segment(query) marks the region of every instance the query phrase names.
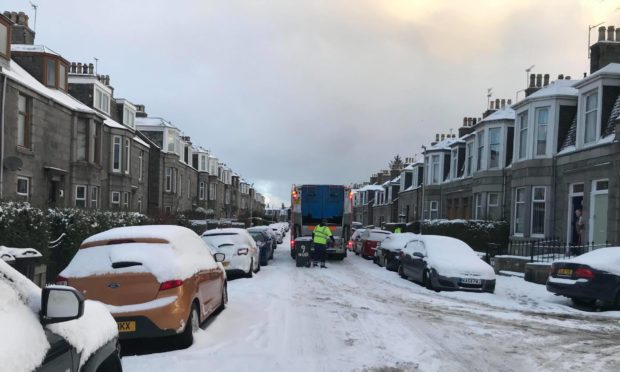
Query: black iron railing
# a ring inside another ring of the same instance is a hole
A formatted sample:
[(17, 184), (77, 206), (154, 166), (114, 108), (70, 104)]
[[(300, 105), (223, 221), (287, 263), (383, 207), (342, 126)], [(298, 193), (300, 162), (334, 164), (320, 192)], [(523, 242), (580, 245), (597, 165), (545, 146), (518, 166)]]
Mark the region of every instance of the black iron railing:
[(529, 262), (552, 262), (578, 256), (599, 248), (608, 247), (614, 245), (610, 242), (600, 243), (590, 242), (578, 245), (572, 244), (568, 244), (559, 239), (550, 238), (552, 239), (528, 240), (511, 240), (507, 246), (490, 243), (486, 253), (488, 258), (494, 257), (499, 255), (529, 258)]

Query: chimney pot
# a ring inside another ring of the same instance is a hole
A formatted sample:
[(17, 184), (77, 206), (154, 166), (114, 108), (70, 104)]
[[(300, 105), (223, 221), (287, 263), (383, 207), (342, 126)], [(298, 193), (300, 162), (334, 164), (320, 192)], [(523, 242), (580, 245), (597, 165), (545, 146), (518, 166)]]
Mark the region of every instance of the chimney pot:
[(615, 33), (615, 40), (616, 42), (620, 42), (620, 28), (616, 28)]
[(468, 119), (468, 126), (470, 127), (474, 125), (475, 123), (474, 124), (474, 119), (470, 117)]
[(598, 30), (599, 32), (598, 37), (598, 41), (605, 41), (606, 26), (600, 26)]
[(77, 64), (77, 73), (80, 74), (82, 73), (82, 64), (83, 63), (79, 62)]
[(568, 74), (565, 78), (565, 80), (571, 80), (571, 76), (568, 76)]
[(472, 118), (472, 125), (476, 125), (477, 122), (477, 118)]
[(436, 142), (439, 142), (440, 135), (437, 133), (436, 134)]
[(495, 109), (498, 110), (500, 109), (500, 102), (501, 102), (499, 98), (495, 100)]
[(530, 80), (529, 87), (533, 88), (534, 86), (535, 88), (535, 74), (530, 74)]
[(510, 99), (507, 100), (507, 104), (509, 107), (512, 103), (512, 100)]
[(607, 27), (607, 40), (610, 41), (614, 41), (615, 31), (615, 27), (612, 25), (611, 25)]
[(445, 138), (445, 134), (441, 134), (441, 138), (440, 136), (441, 140), (442, 142)]
[(467, 126), (467, 117), (464, 117), (463, 120), (463, 125), (464, 127)]
[(489, 109), (492, 110), (494, 109), (494, 101), (490, 101)]
[(537, 74), (536, 77), (536, 87), (540, 88), (541, 86), (542, 88), (542, 74)]
[(504, 109), (506, 104), (506, 100), (505, 99), (501, 99), (501, 108)]
[(71, 73), (75, 73), (76, 71), (76, 63), (74, 62), (71, 63), (70, 71)]
[(549, 85), (550, 74), (546, 74), (545, 73), (544, 78), (543, 86), (545, 86)]
[(558, 76), (558, 80), (563, 80), (564, 79), (564, 75), (563, 74), (559, 74)]
[(94, 65), (93, 63), (89, 63), (88, 66), (88, 74), (94, 74)]

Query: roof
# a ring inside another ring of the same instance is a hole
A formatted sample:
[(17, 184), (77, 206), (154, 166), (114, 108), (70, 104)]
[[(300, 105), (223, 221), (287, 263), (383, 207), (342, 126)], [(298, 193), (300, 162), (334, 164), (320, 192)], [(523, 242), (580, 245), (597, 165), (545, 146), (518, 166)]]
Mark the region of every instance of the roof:
[(493, 121), (510, 120), (514, 120), (515, 118), (515, 111), (510, 107), (506, 106), (506, 107), (496, 111), (490, 115), (480, 121), (479, 121), (477, 125), (481, 123)]
[(11, 44), (11, 51), (14, 52), (20, 52), (39, 53), (43, 53), (52, 54), (57, 56), (61, 55), (43, 45), (16, 44)]
[(417, 161), (413, 163), (408, 165), (408, 166), (403, 169), (405, 170), (410, 170), (414, 169), (414, 167), (423, 165), (423, 162), (419, 161)]
[(359, 192), (368, 191), (382, 191), (383, 189), (383, 187), (379, 185), (366, 185), (358, 190)]
[(133, 140), (136, 142), (148, 148), (150, 148), (150, 145), (139, 137), (134, 135)]
[(105, 118), (104, 120), (104, 124), (109, 127), (114, 128), (130, 130), (132, 130), (132, 128), (130, 128), (110, 118)]
[(573, 87), (578, 81), (576, 80), (557, 80), (552, 82), (548, 85), (528, 96), (525, 100), (537, 98), (541, 98), (557, 96), (565, 95), (566, 96), (578, 96), (578, 90)]
[(15, 61), (11, 60), (9, 64), (9, 69), (2, 69), (1, 73), (5, 75), (10, 79), (33, 90), (39, 94), (49, 98), (63, 106), (71, 110), (87, 113), (96, 114), (102, 116), (98, 112), (79, 101), (63, 91), (49, 88), (44, 85), (31, 75), (18, 64)]
[(578, 88), (586, 84), (600, 76), (605, 75), (618, 75), (620, 78), (620, 64), (616, 63), (611, 63), (600, 69), (588, 76), (577, 82), (572, 86)]
[(445, 139), (433, 145), (426, 150), (427, 152), (429, 151), (450, 150), (450, 146), (455, 142), (458, 140), (454, 138), (448, 138), (450, 139)]
[(135, 125), (138, 126), (145, 126), (162, 127), (173, 128), (178, 130), (178, 128), (168, 121), (160, 117), (136, 117), (135, 121)]
[(193, 231), (181, 226), (167, 225), (146, 225), (142, 226), (119, 227), (111, 229), (94, 235), (86, 239), (83, 243), (83, 245), (90, 243), (111, 240), (134, 239), (159, 239), (170, 242), (173, 246), (177, 243), (186, 241), (189, 237), (190, 239), (196, 235)]

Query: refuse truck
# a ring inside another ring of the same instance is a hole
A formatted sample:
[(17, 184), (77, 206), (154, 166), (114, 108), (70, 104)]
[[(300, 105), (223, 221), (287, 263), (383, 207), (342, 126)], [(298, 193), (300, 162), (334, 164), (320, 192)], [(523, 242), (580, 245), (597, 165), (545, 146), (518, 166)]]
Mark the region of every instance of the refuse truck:
[(327, 252), (327, 258), (343, 260), (347, 255), (346, 246), (351, 234), (352, 216), (352, 203), (353, 195), (351, 189), (342, 185), (293, 185), (291, 195), (291, 257), (295, 259), (297, 251), (296, 247), (306, 242), (308, 237), (311, 237), (314, 229), (321, 221), (325, 220), (334, 237), (334, 242), (328, 241)]

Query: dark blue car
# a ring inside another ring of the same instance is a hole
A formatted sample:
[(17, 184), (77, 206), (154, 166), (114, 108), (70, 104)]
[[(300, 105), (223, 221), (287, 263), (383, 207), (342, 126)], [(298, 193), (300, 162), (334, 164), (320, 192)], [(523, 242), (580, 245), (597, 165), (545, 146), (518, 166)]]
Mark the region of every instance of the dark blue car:
[(271, 234), (259, 227), (253, 227), (247, 229), (251, 236), (255, 240), (260, 251), (259, 255), (260, 265), (264, 266), (268, 265), (268, 261), (273, 258), (273, 250), (274, 242)]

